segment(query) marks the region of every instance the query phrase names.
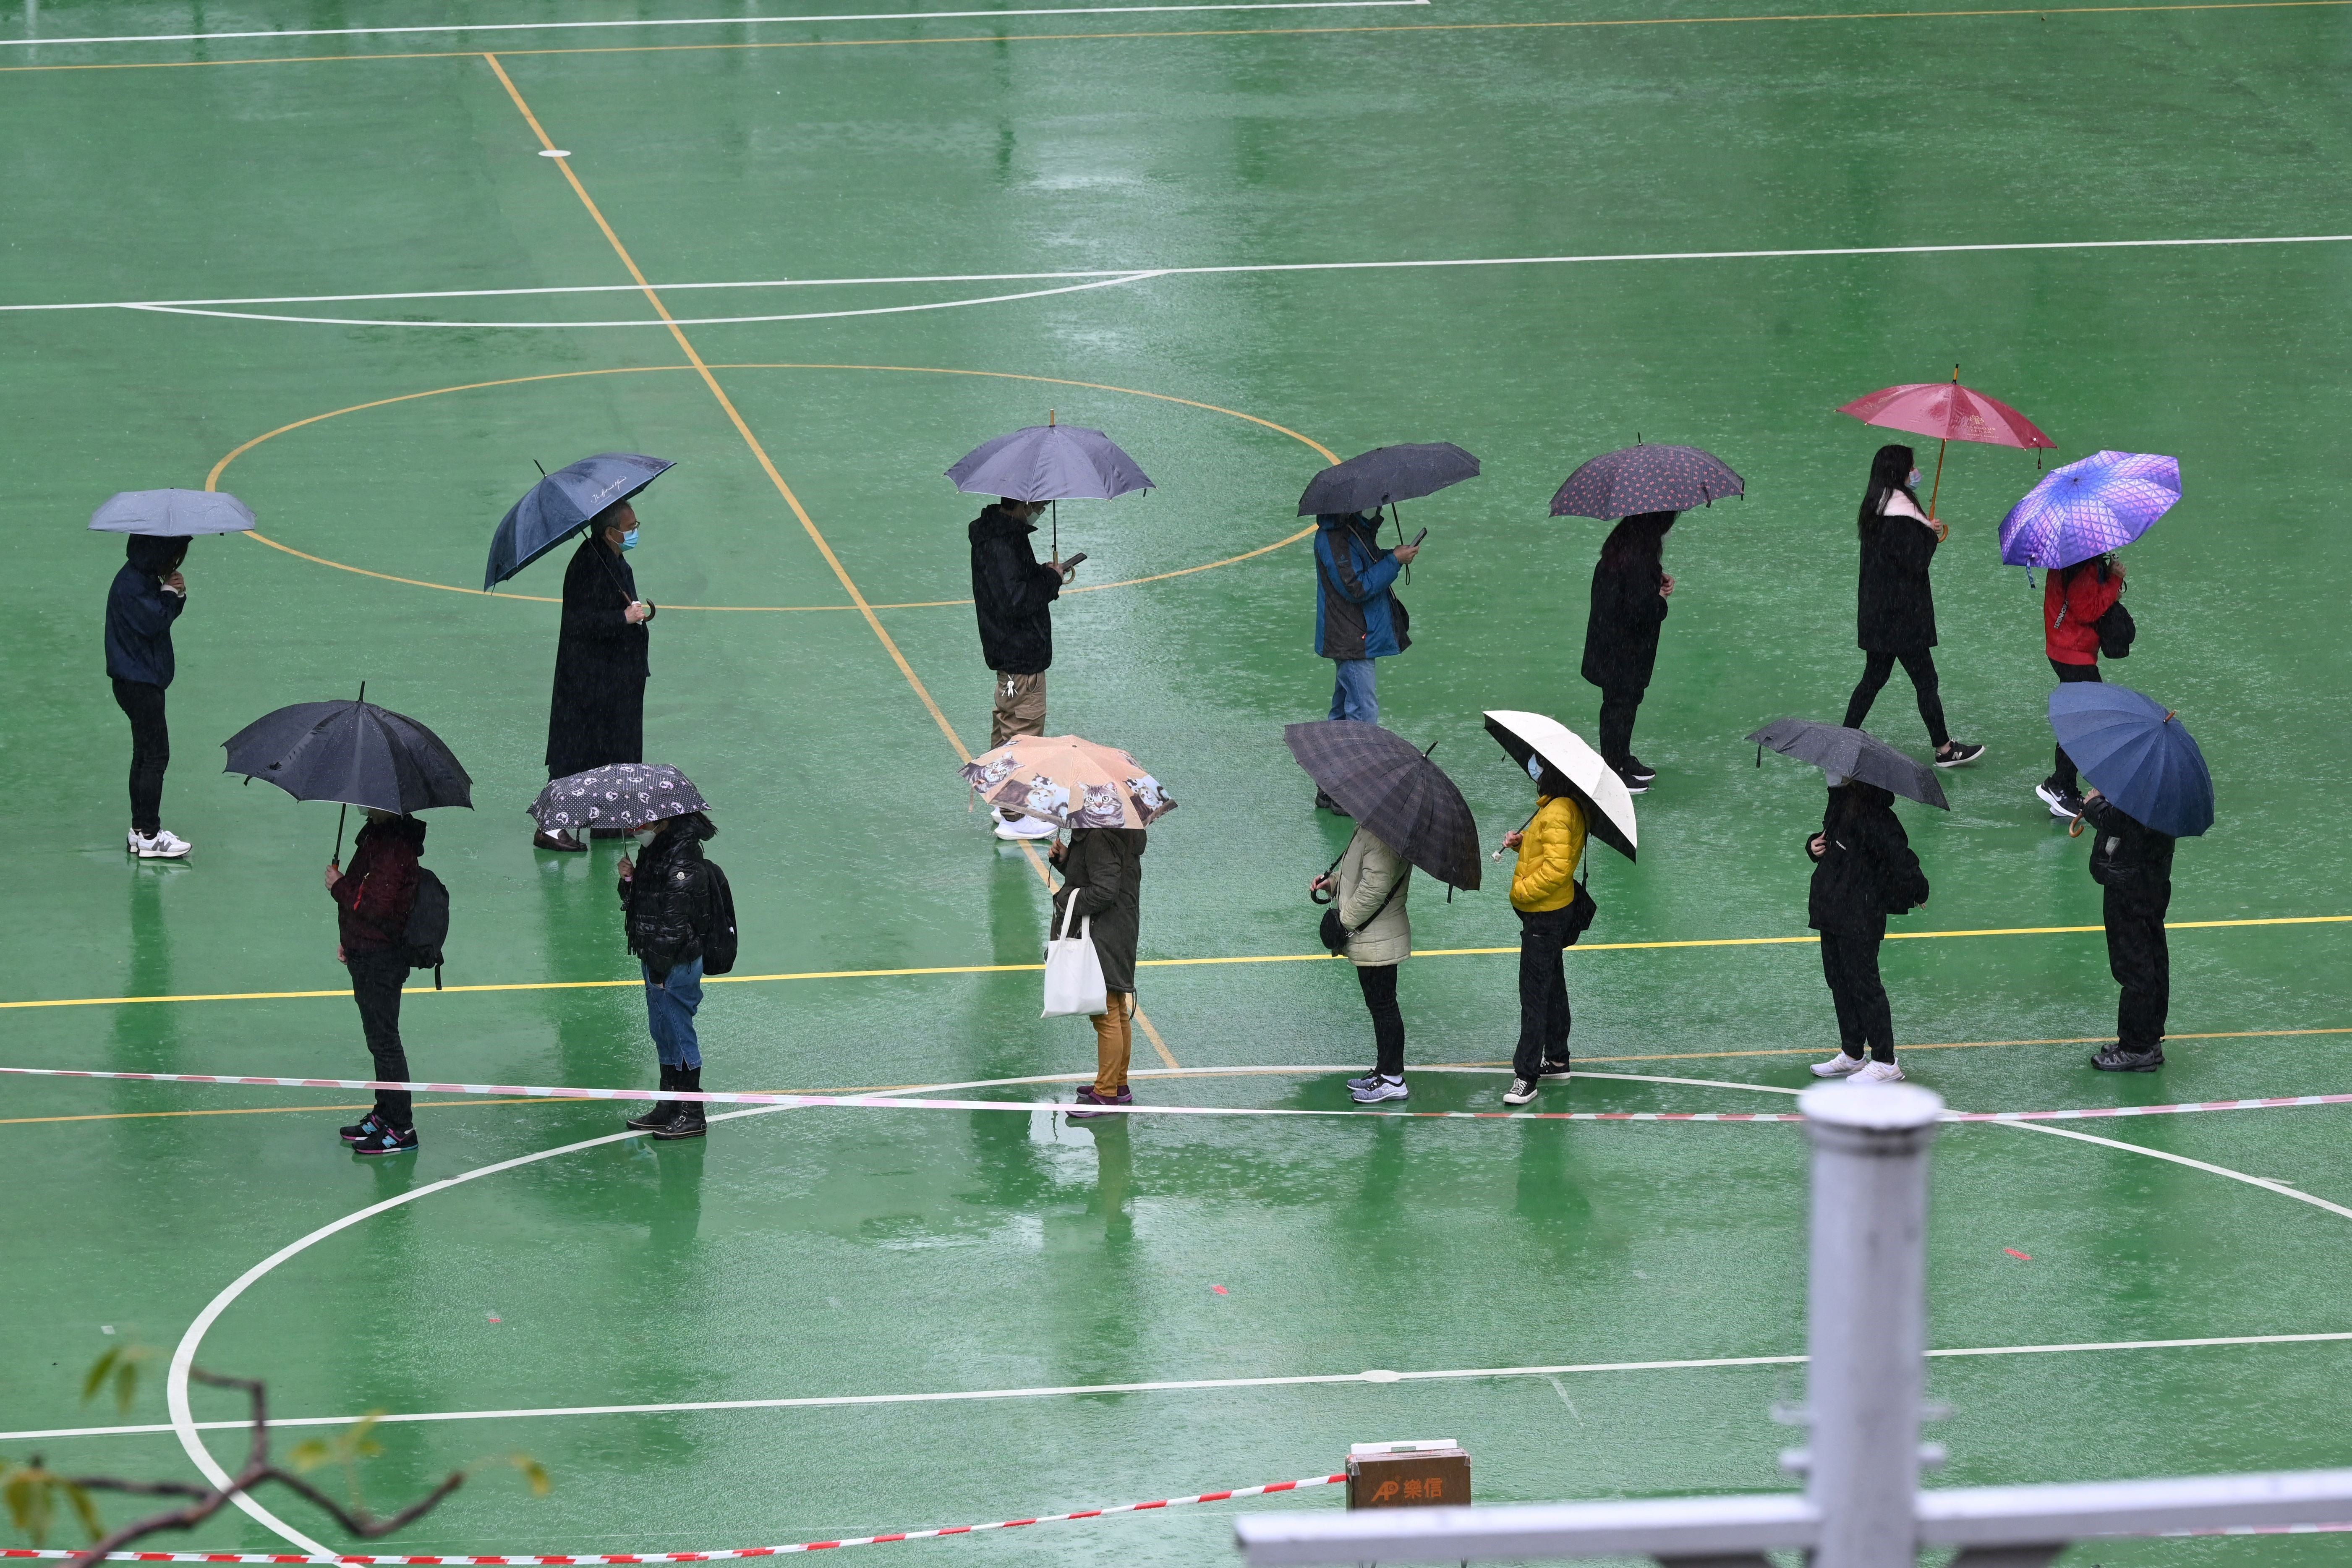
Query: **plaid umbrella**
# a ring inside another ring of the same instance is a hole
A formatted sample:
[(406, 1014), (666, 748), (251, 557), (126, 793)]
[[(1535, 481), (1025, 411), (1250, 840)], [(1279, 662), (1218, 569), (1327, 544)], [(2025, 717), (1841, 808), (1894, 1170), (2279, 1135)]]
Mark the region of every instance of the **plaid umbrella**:
[(1710, 504), (1713, 500), (1744, 495), (1744, 479), (1718, 458), (1700, 448), (1687, 446), (1639, 444), (1590, 459), (1572, 473), (1551, 500), (1550, 515), (1613, 520), (1653, 511), (1681, 510)]
[(962, 775), (991, 805), (1067, 827), (1147, 827), (1176, 805), (1155, 778), (1124, 751), (1071, 735), (1057, 737), (1018, 736), (962, 766)]
[(614, 763), (550, 782), (528, 810), (544, 832), (602, 827), (636, 830), (672, 817), (709, 809), (695, 786), (675, 768), (665, 764)]
[(1475, 820), (1457, 787), (1418, 747), (1376, 724), (1347, 720), (1327, 720), (1288, 725), (1284, 737), (1295, 759), (1318, 785), (1361, 826), (1413, 865), (1455, 888), (1478, 889), (1482, 871)]

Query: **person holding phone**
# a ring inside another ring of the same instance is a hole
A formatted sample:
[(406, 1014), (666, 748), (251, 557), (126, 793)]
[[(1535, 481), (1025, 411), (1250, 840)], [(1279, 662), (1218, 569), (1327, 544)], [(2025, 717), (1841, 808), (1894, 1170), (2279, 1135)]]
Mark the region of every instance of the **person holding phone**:
[(1638, 710), (1654, 672), (1660, 635), (1676, 580), (1662, 569), (1663, 542), (1679, 515), (1672, 510), (1633, 515), (1619, 521), (1604, 542), (1591, 578), (1591, 601), (1580, 673), (1601, 692), (1599, 723), (1599, 752), (1632, 795), (1645, 794), (1657, 773), (1631, 752), (1631, 740)]
[[(1001, 746), (1016, 735), (1043, 736), (1046, 711), (1046, 673), (1054, 658), (1050, 607), (1070, 578), (1077, 560), (1037, 562), (1029, 538), (1035, 531), (1033, 519), (1045, 511), (1047, 503), (1005, 497), (987, 507), (969, 526), (972, 592), (982, 650), (994, 679), (990, 748)], [(1001, 807), (995, 814), (994, 837), (1015, 842), (1053, 837), (1055, 824)]]
[(176, 674), (172, 628), (186, 604), (186, 584), (180, 569), (189, 545), (188, 538), (131, 534), (125, 539), (125, 560), (110, 585), (105, 616), (104, 644), (106, 665), (116, 702), (130, 722), (132, 741), (129, 782), (131, 821), (126, 849), (140, 858), (177, 859), (186, 858), (193, 845), (161, 826), (163, 781), (170, 757), (165, 691)]
[[(1377, 659), (1399, 655), (1411, 646), (1408, 614), (1392, 591), (1397, 575), (1419, 553), (1420, 540), (1389, 550), (1377, 543), (1380, 512), (1318, 514), (1315, 550), (1318, 582), (1315, 652), (1335, 665), (1335, 682), (1328, 718), (1378, 723)], [(1317, 807), (1339, 813), (1338, 805), (1318, 790)]]

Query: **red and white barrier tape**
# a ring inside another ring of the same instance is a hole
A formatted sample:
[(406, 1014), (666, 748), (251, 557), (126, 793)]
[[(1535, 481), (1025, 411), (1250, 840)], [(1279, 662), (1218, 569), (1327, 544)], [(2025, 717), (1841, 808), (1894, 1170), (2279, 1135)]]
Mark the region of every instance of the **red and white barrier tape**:
[[(299, 1554), (131, 1552), (110, 1553), (107, 1561), (168, 1563), (348, 1565), (352, 1568), (596, 1568), (600, 1565), (666, 1564), (759, 1558), (877, 1543), (962, 1535), (1276, 1494), (1344, 1482), (1345, 1475), (1329, 1475), (1174, 1498), (994, 1522), (761, 1547), (688, 1552), (558, 1555), (369, 1555), (310, 1556)], [(67, 1550), (0, 1549), (0, 1559), (68, 1560), (79, 1554)]]
[[(802, 1094), (753, 1091), (658, 1091), (647, 1089), (612, 1089), (313, 1078), (176, 1074), (0, 1066), (0, 1074), (193, 1084), (637, 1101), (658, 1098), (717, 1104), (791, 1107), (866, 1107), (1013, 1111), (1072, 1109), (1068, 1101), (970, 1100), (882, 1094)], [(1154, 1115), (1543, 1120), (1596, 1121), (1795, 1122), (1805, 1120), (1800, 1113), (1324, 1110), (1282, 1108), (1141, 1105), (1086, 1107), (1089, 1114)], [(1996, 1112), (1946, 1111), (1942, 1120), (1957, 1122), (2041, 1121), (2172, 1115), (2198, 1112), (2352, 1103), (2352, 1094), (2326, 1094), (2131, 1106)]]

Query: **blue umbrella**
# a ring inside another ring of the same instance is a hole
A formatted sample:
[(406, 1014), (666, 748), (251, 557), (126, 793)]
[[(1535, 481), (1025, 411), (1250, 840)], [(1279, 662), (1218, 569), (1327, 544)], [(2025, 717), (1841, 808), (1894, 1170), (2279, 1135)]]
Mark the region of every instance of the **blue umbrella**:
[(2003, 563), (2053, 570), (2096, 558), (2136, 540), (2181, 499), (2179, 460), (2167, 456), (2105, 450), (2051, 471), (2011, 510), (1999, 529)]
[(2060, 743), (2085, 778), (2116, 806), (2148, 828), (2178, 837), (2201, 836), (2214, 821), (2214, 795), (2210, 774), (2199, 745), (2172, 710), (2130, 688), (2100, 682), (2078, 682), (2058, 686), (2049, 698), (2049, 720)]
[(492, 540), (483, 589), (488, 591), (558, 545), (601, 511), (636, 494), (674, 463), (669, 460), (638, 454), (607, 453), (583, 458), (544, 477), (504, 516)]
[(961, 491), (1032, 501), (1067, 499), (1109, 499), (1154, 486), (1132, 458), (1098, 430), (1049, 423), (1047, 426), (1031, 426), (994, 438), (969, 453), (946, 472)]
[(95, 510), (89, 525), (93, 531), (177, 537), (248, 531), (257, 525), (253, 510), (226, 492), (167, 489), (155, 490), (119, 492)]

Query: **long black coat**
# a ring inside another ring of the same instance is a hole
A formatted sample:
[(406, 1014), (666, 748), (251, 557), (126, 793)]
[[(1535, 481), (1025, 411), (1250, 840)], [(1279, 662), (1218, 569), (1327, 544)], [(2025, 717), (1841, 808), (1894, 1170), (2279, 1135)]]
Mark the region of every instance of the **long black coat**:
[(636, 597), (633, 572), (623, 556), (593, 534), (574, 552), (565, 572), (560, 638), (554, 672), (545, 763), (552, 779), (610, 763), (642, 762), (644, 691), (649, 675), (647, 626), (626, 622), (624, 611)]
[(1928, 899), (1930, 886), (1891, 805), (1892, 795), (1869, 784), (1851, 784), (1832, 790), (1821, 833), (1827, 842), (1813, 871), (1809, 898), (1809, 925), (1823, 932), (1878, 939), (1884, 937), (1887, 914), (1905, 912)]
[(972, 589), (983, 656), (992, 670), (1005, 674), (1043, 674), (1049, 668), (1053, 658), (1050, 605), (1062, 590), (1059, 572), (1036, 561), (1027, 536), (1036, 531), (1032, 524), (1015, 520), (992, 504), (969, 525)]
[(1939, 541), (1923, 521), (1897, 511), (1874, 519), (1862, 539), (1858, 588), (1858, 646), (1865, 651), (1898, 654), (1915, 652), (1936, 646), (1937, 639), (1928, 568)]
[(1098, 828), (1074, 829), (1060, 868), (1066, 884), (1055, 897), (1053, 933), (1059, 934), (1066, 900), (1076, 899), (1076, 920), (1092, 921), (1089, 928), (1108, 992), (1133, 993), (1139, 921), (1140, 859), (1146, 846), (1146, 833), (1139, 828)]
[(1581, 668), (1583, 679), (1605, 691), (1643, 691), (1652, 678), (1662, 625), (1669, 606), (1661, 591), (1664, 577), (1656, 563), (1637, 558), (1612, 563), (1604, 557), (1594, 569)]

